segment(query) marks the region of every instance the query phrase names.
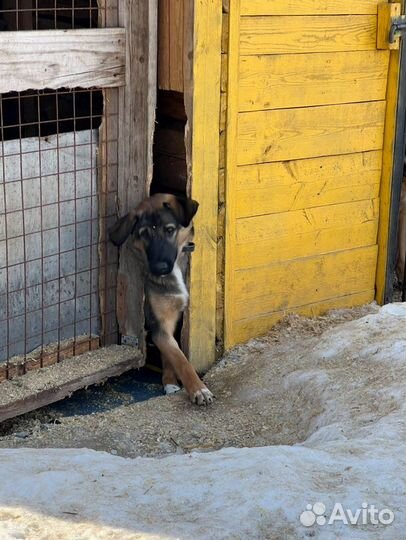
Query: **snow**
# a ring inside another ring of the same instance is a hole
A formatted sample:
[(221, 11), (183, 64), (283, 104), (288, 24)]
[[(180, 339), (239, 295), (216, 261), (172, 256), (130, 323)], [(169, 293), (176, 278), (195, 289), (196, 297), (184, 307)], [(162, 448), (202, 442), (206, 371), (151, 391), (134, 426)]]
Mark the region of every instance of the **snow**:
[[(175, 455), (163, 458), (144, 458), (128, 459), (86, 449), (0, 449), (0, 540), (131, 540), (140, 539), (151, 540), (282, 539), (361, 540), (400, 540), (406, 537), (406, 446), (405, 442), (406, 394), (406, 303), (384, 306), (379, 312), (325, 331), (311, 348), (299, 352), (315, 358), (314, 369), (296, 370), (284, 378), (285, 390), (309, 391), (309, 395), (315, 395), (322, 405), (321, 411), (308, 418), (306, 411), (298, 410), (307, 426), (307, 438), (293, 445), (256, 448), (227, 448), (216, 452)], [(305, 526), (299, 520), (301, 513), (316, 502), (324, 503), (327, 521), (336, 502), (355, 513), (364, 503), (394, 512), (393, 524), (370, 523), (346, 524), (342, 521)], [(352, 367), (366, 358), (370, 361), (368, 387), (365, 391), (365, 371), (355, 369), (351, 379), (333, 378), (328, 362), (338, 355), (351, 357)]]

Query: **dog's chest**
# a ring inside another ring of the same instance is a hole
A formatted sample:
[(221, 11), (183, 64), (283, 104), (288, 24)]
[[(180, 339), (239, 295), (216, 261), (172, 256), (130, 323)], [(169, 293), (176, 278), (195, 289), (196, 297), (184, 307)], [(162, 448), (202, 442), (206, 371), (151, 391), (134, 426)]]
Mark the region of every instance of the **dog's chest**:
[(171, 301), (175, 308), (179, 311), (183, 311), (187, 305), (189, 296), (187, 290), (182, 272), (177, 263), (174, 267), (171, 277), (171, 285), (172, 285), (165, 295), (166, 296), (171, 297)]
[(164, 278), (157, 281), (149, 281), (146, 292), (147, 292), (147, 297), (151, 299), (153, 295), (156, 299), (160, 298), (162, 302), (171, 306), (175, 310), (179, 312), (183, 311), (187, 305), (189, 297), (182, 272), (178, 264), (175, 265), (172, 273)]
[(187, 303), (188, 297), (188, 293), (182, 272), (178, 264), (175, 264), (172, 274), (174, 279), (175, 286), (177, 290), (176, 295), (184, 297), (184, 298)]

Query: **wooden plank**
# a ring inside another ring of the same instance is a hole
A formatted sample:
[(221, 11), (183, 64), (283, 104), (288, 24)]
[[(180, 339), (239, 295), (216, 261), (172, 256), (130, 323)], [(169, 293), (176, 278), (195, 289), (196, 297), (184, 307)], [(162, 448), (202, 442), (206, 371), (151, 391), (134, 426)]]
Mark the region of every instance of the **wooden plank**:
[(13, 357), (4, 363), (0, 363), (0, 382), (24, 375), (26, 372), (52, 365), (65, 360), (99, 348), (101, 339), (97, 336), (82, 336), (75, 339), (67, 339), (60, 342), (42, 346), (24, 355)]
[(302, 0), (299, 2), (296, 0), (241, 0), (241, 15), (245, 16), (254, 15), (321, 15), (360, 14), (376, 14), (379, 0), (329, 0), (325, 1), (315, 0)]
[[(117, 282), (117, 271), (118, 263), (114, 246), (109, 242), (108, 233), (109, 216), (113, 215), (115, 211), (115, 194), (118, 184), (118, 106), (119, 90), (115, 88), (104, 88), (103, 93), (103, 113), (102, 122), (99, 128), (97, 159), (97, 176), (99, 220), (99, 239), (98, 254), (100, 263), (98, 279), (99, 287), (99, 304), (101, 332), (101, 346), (116, 344), (118, 337), (118, 330), (116, 312), (116, 291), (111, 285)], [(99, 12), (99, 27), (104, 28), (118, 27), (117, 0), (98, 0)]]
[(227, 54), (223, 53), (221, 59), (221, 92), (226, 94), (227, 90), (228, 72), (228, 58)]
[(327, 16), (301, 16), (243, 17), (241, 21), (240, 48), (241, 55), (276, 54), (284, 54), (318, 52), (327, 52), (376, 50), (377, 17), (370, 15)]
[(172, 0), (169, 2), (170, 6), (170, 89), (176, 91), (183, 92), (184, 80), (183, 74), (184, 38), (184, 0)]
[(340, 297), (335, 297), (324, 301), (300, 306), (286, 310), (275, 312), (252, 318), (235, 321), (233, 327), (233, 340), (235, 344), (242, 343), (252, 338), (266, 334), (273, 326), (287, 315), (291, 313), (307, 316), (315, 317), (323, 314), (332, 309), (349, 308), (370, 303), (374, 298), (374, 289), (365, 291)]
[(123, 86), (125, 82), (125, 30), (121, 28), (108, 28), (106, 29), (57, 30), (5, 32), (0, 32), (0, 93), (6, 93), (10, 91), (20, 91), (31, 89), (78, 87), (86, 88), (95, 87), (112, 87)]
[(377, 251), (378, 246), (374, 245), (351, 250), (279, 262), (263, 267), (239, 270), (235, 272), (236, 294), (236, 302), (234, 308), (234, 319), (240, 319), (247, 318), (273, 311), (277, 311), (345, 295), (372, 289), (374, 285)]
[(184, 28), (184, 5), (186, 0), (159, 0), (158, 17), (158, 84), (160, 89), (183, 92), (183, 86)]
[(98, 255), (100, 260), (98, 277), (99, 289), (99, 304), (101, 328), (100, 332), (102, 346), (117, 343), (117, 320), (115, 310), (111, 305), (115, 303), (115, 292), (111, 285), (117, 282), (117, 265), (114, 261), (114, 246), (109, 242), (108, 233), (108, 226), (109, 216), (113, 215), (115, 210), (112, 206), (112, 196), (117, 188), (118, 184), (118, 166), (117, 162), (118, 129), (117, 117), (118, 107), (118, 88), (103, 89), (103, 113), (102, 122), (99, 128), (99, 144), (97, 154), (97, 168), (99, 235)]
[(235, 236), (235, 180), (237, 168), (238, 120), (239, 85), (240, 30), (241, 19), (240, 14), (240, 0), (234, 0), (230, 2), (229, 11), (228, 60), (227, 103), (227, 112), (225, 158), (222, 159), (222, 153), (220, 153), (220, 168), (225, 167), (225, 199), (227, 203), (227, 209), (225, 219), (225, 259), (224, 282), (224, 346), (226, 350), (234, 344), (233, 326), (234, 322), (232, 317), (234, 300)]
[(222, 28), (221, 45), (221, 51), (223, 54), (227, 53), (228, 49), (229, 35), (229, 15), (226, 13), (224, 13), (223, 16)]
[(362, 51), (358, 52), (328, 53), (319, 53), (288, 55), (243, 56), (240, 61), (240, 77), (239, 110), (246, 111), (298, 107), (381, 100), (385, 100), (389, 57), (388, 51)]
[(267, 164), (243, 166), (237, 168), (236, 189), (236, 214), (237, 218), (281, 212), (375, 198), (379, 197), (382, 153), (377, 151), (364, 153), (285, 162), (278, 162)]
[(238, 127), (238, 154), (237, 159), (239, 165), (330, 155), (342, 154), (381, 149), (383, 142), (383, 133), (386, 101), (339, 105), (319, 107), (240, 113)]
[(235, 248), (235, 270), (262, 266), (271, 264), (277, 261), (285, 261), (313, 255), (317, 255), (352, 249), (375, 244), (377, 240), (378, 222), (378, 216), (374, 219), (362, 222), (359, 216), (355, 219), (348, 214), (348, 225), (325, 229), (321, 228), (304, 232), (298, 232), (290, 236), (271, 238), (261, 241), (254, 241), (246, 243), (237, 244)]
[(236, 151), (238, 141), (237, 137), (238, 115), (239, 71), (240, 43), (240, 0), (232, 0), (229, 7), (229, 20), (227, 66), (227, 118), (225, 134), (225, 153), (222, 149), (224, 145), (220, 145), (220, 169), (225, 168), (225, 199), (227, 203), (227, 209), (225, 217), (225, 235), (224, 284), (224, 348), (227, 349), (233, 345), (233, 327), (232, 312), (234, 300), (234, 287), (235, 223), (235, 192), (234, 187), (237, 168)]
[(400, 39), (399, 35), (391, 44), (389, 41), (389, 37), (393, 18), (400, 17), (402, 13), (402, 3), (389, 2), (385, 3), (379, 3), (378, 8), (377, 40), (377, 49), (395, 50), (400, 48)]
[[(152, 148), (155, 119), (157, 76), (157, 0), (135, 0), (131, 2), (119, 0), (120, 25), (126, 28), (127, 34), (126, 59), (126, 86), (119, 91), (119, 145), (118, 198), (117, 202), (120, 216), (124, 215), (133, 208), (147, 195), (152, 176)], [(140, 268), (135, 255), (128, 244), (121, 247), (117, 287), (117, 316), (121, 334), (140, 347), (144, 347), (143, 281)]]
[[(218, 212), (217, 235), (217, 265), (216, 288), (216, 348), (217, 358), (220, 358), (224, 352), (224, 324), (225, 318), (224, 301), (225, 279), (225, 216), (226, 212), (225, 197), (225, 172), (224, 168), (220, 168), (219, 172), (218, 193)], [(227, 98), (228, 62), (227, 53), (222, 52), (221, 61), (221, 81), (220, 83), (221, 91), (220, 134), (225, 134), (227, 127)], [(230, 19), (223, 16), (222, 27), (222, 50), (228, 50), (229, 28)], [(223, 0), (223, 13), (229, 13), (229, 0)], [(225, 136), (220, 138), (219, 144), (225, 145)], [(224, 147), (220, 147), (219, 154), (224, 154)]]
[(171, 85), (170, 80), (170, 26), (169, 22), (170, 18), (169, 14), (170, 12), (170, 3), (166, 0), (158, 0), (158, 77), (158, 86), (160, 89), (169, 90)]
[(221, 94), (220, 105), (220, 124), (219, 126), (220, 132), (225, 130), (226, 126), (227, 116), (227, 95), (224, 93)]
[(390, 53), (390, 61), (388, 79), (387, 104), (385, 122), (385, 132), (383, 150), (383, 155), (382, 174), (380, 196), (381, 201), (380, 212), (380, 220), (378, 236), (378, 247), (379, 245), (376, 278), (376, 301), (382, 304), (385, 298), (385, 293), (388, 268), (389, 246), (390, 219), (394, 165), (395, 145), (398, 100), (399, 84), (399, 80), (401, 65), (401, 55), (399, 50), (392, 50)]
[(239, 190), (248, 189), (265, 189), (280, 185), (288, 186), (297, 183), (307, 184), (341, 175), (345, 176), (372, 172), (379, 173), (381, 169), (382, 159), (382, 151), (370, 151), (360, 153), (295, 160), (254, 165), (241, 166), (237, 168), (235, 180), (235, 189)]
[(235, 234), (234, 242), (238, 243), (259, 242), (279, 238), (287, 242), (292, 235), (324, 229), (329, 229), (334, 235), (334, 229), (344, 227), (348, 224), (351, 216), (357, 216), (357, 222), (376, 220), (378, 216), (379, 206), (379, 200), (367, 200), (299, 210), (240, 219), (234, 224)]
[(74, 392), (87, 386), (100, 383), (110, 377), (119, 375), (131, 369), (140, 367), (143, 363), (143, 356), (132, 347), (111, 346), (110, 347), (76, 356), (56, 365), (30, 372), (13, 381), (6, 381), (0, 384), (0, 422), (18, 416), (68, 397)]
[(291, 211), (301, 209), (317, 207), (340, 203), (367, 200), (378, 198), (380, 186), (379, 179), (376, 179), (376, 172), (362, 175), (353, 175), (323, 180), (306, 185), (300, 184), (289, 186), (276, 186), (270, 189), (244, 190), (239, 191), (236, 202), (237, 208), (237, 218)]
[(188, 120), (186, 144), (189, 168), (193, 180), (189, 183), (191, 196), (201, 203), (195, 220), (196, 250), (191, 259), (190, 278), (190, 323), (188, 347), (190, 360), (198, 371), (204, 371), (215, 361), (216, 355), (215, 343), (216, 337), (216, 293), (217, 235), (219, 145), (220, 82), (221, 66), (222, 0), (204, 0), (194, 3), (193, 24), (193, 62), (192, 70), (187, 70), (185, 103)]

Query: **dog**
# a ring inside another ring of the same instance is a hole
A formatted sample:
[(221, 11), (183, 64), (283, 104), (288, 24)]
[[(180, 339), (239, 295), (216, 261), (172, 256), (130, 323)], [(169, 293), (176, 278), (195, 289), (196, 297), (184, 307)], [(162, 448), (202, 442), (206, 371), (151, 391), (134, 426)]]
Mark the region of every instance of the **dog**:
[(184, 249), (193, 239), (193, 227), (192, 220), (198, 209), (198, 203), (190, 198), (182, 198), (169, 194), (157, 193), (144, 200), (134, 209), (120, 219), (109, 231), (110, 240), (119, 248), (129, 238), (132, 246), (140, 256), (144, 271), (145, 289), (145, 304), (146, 326), (151, 333), (152, 340), (161, 353), (163, 372), (162, 381), (165, 393), (170, 394), (179, 390), (178, 378), (186, 390), (192, 402), (198, 405), (210, 405), (213, 401), (213, 395), (200, 379), (195, 370), (181, 350), (174, 336), (177, 324), (188, 303), (188, 293), (185, 283), (185, 274), (187, 259)]

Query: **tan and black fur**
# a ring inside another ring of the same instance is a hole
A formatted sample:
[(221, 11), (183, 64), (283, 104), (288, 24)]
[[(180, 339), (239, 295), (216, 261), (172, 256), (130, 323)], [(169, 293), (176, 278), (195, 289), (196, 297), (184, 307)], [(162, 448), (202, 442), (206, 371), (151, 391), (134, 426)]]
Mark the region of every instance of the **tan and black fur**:
[(141, 256), (141, 260), (145, 270), (146, 324), (154, 342), (161, 354), (163, 369), (162, 381), (167, 394), (179, 389), (177, 380), (180, 380), (189, 395), (191, 401), (199, 405), (207, 405), (213, 401), (213, 396), (201, 380), (181, 350), (174, 336), (177, 323), (188, 302), (188, 294), (184, 279), (187, 260), (187, 256), (182, 249), (193, 239), (193, 229), (192, 220), (198, 209), (198, 203), (191, 199), (179, 198), (169, 194), (156, 194), (141, 202), (136, 208), (117, 222), (110, 231), (110, 239), (117, 246), (122, 245), (128, 238), (132, 245)]

